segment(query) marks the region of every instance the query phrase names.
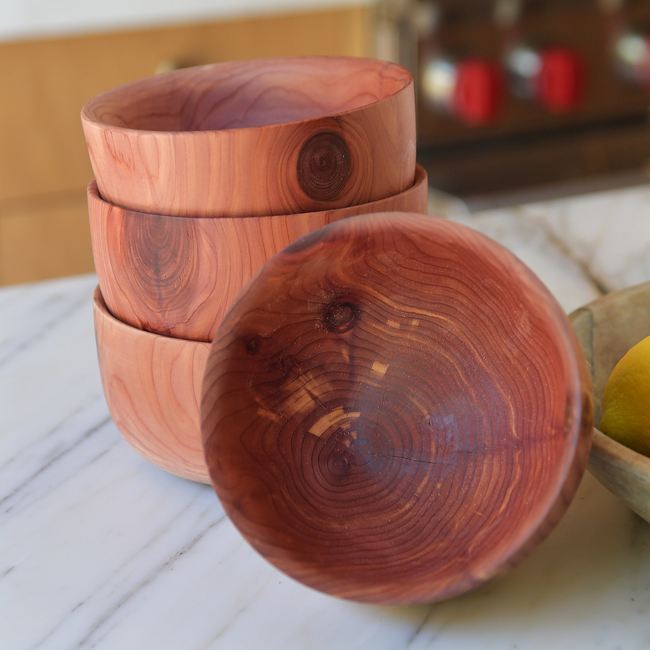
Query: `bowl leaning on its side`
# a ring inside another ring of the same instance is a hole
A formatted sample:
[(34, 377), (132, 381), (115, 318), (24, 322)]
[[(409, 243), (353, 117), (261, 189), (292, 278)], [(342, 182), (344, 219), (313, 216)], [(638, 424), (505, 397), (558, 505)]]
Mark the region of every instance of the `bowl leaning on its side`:
[(210, 349), (202, 393), (202, 434), (212, 482), (232, 522), (260, 554), (294, 579), (332, 595), (375, 604), (427, 603), (455, 596), (503, 573), (524, 557), (551, 531), (570, 503), (587, 462), (593, 427), (588, 371), (576, 337), (562, 309), (535, 275), (507, 250), (472, 229), (441, 219), (406, 213), (377, 213), (340, 220), (301, 238), (270, 259), (239, 294), (220, 327)]
[[(603, 405), (603, 395), (608, 378), (615, 366), (630, 348), (650, 334), (650, 282), (607, 295), (572, 313), (570, 319), (577, 333), (590, 369), (593, 386), (595, 407), (594, 422), (600, 423)], [(597, 479), (645, 520), (650, 522), (650, 459), (615, 441), (595, 428), (588, 468)]]

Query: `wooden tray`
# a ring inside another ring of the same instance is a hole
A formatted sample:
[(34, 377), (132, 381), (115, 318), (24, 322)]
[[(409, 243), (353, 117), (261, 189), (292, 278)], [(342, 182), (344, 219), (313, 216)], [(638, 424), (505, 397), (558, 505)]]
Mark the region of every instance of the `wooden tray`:
[[(604, 391), (610, 374), (618, 362), (630, 348), (650, 334), (650, 282), (607, 295), (572, 313), (570, 319), (578, 335), (590, 369), (594, 392), (595, 422), (599, 423), (602, 417), (602, 404)], [(588, 466), (591, 473), (612, 492), (644, 519), (650, 523), (650, 459), (622, 445), (604, 434), (596, 428)]]

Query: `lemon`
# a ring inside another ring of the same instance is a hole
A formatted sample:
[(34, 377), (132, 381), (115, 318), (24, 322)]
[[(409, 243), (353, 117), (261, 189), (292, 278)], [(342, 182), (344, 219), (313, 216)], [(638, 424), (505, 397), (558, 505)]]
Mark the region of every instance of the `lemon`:
[(600, 430), (615, 440), (642, 454), (650, 456), (650, 335), (630, 349), (612, 371), (605, 389), (603, 404), (603, 415), (600, 426)]

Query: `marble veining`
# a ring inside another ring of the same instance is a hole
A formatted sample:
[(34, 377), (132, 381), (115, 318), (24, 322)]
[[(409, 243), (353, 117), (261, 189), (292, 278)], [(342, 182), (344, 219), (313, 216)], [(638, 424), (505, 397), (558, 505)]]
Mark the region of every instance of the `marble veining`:
[[(337, 600), (305, 588), (276, 571), (254, 552), (231, 525), (210, 488), (174, 477), (146, 463), (122, 441), (110, 418), (101, 389), (93, 334), (91, 298), (96, 277), (84, 276), (0, 290), (0, 650), (62, 650), (96, 648), (104, 650), (323, 649), (423, 650), (502, 649), (536, 650), (567, 649), (639, 650), (650, 648), (650, 528), (587, 474), (564, 520), (535, 553), (505, 577), (462, 597), (435, 605), (411, 607), (374, 607)], [(435, 202), (435, 212), (480, 230), (514, 251), (538, 274), (568, 311), (607, 291), (650, 279), (650, 187), (636, 188), (471, 214), (458, 202)]]

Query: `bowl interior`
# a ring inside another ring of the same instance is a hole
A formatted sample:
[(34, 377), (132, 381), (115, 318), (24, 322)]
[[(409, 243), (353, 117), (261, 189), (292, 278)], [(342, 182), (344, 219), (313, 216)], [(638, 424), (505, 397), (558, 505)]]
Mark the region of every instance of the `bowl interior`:
[(428, 602), (460, 593), (505, 570), (533, 539), (542, 539), (550, 511), (571, 494), (560, 496), (584, 438), (580, 433), (584, 412), (580, 370), (565, 315), (545, 288), (521, 262), (494, 242), (467, 228), (425, 216), (394, 213), (348, 218), (306, 236), (271, 259), (241, 293), (213, 341), (203, 388), (202, 429), (208, 466), (215, 489), (236, 526), (259, 552), (290, 576), (328, 593), (365, 602), (390, 603)]
[(89, 102), (84, 110), (85, 117), (100, 123), (131, 129), (161, 131), (198, 131), (231, 129), (292, 122), (345, 112), (378, 101), (396, 93), (411, 82), (411, 74), (400, 66), (370, 59), (342, 57), (295, 57), (222, 63), (171, 72), (128, 84), (103, 93)]

